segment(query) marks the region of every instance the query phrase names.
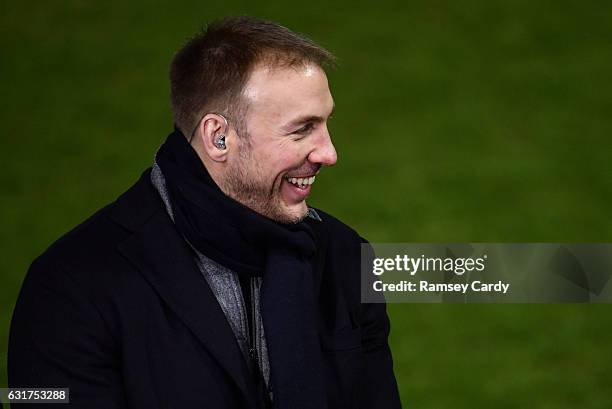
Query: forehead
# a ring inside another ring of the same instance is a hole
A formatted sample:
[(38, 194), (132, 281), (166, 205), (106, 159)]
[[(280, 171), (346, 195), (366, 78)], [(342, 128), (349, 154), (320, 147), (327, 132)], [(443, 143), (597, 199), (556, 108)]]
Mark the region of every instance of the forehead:
[(330, 92), (326, 75), (323, 69), (312, 63), (293, 67), (271, 67), (259, 65), (254, 68), (243, 91), (243, 95), (249, 106), (249, 117), (255, 116), (272, 121), (283, 121), (290, 120), (297, 116), (311, 115), (324, 117), (328, 115), (333, 107), (333, 99)]

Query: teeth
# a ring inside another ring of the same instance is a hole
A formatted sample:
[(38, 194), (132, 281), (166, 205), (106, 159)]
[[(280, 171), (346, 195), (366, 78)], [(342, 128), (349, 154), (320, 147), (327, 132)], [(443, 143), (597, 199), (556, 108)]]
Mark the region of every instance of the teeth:
[(313, 184), (315, 180), (315, 176), (311, 176), (313, 177), (305, 178), (286, 178), (286, 180), (295, 185), (301, 186), (301, 187)]

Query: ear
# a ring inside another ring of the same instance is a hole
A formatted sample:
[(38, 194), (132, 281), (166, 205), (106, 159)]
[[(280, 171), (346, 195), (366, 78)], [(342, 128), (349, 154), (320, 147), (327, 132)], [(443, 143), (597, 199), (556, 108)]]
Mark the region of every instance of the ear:
[[(227, 141), (229, 134), (229, 126), (226, 119), (221, 115), (213, 113), (207, 113), (202, 119), (197, 127), (191, 143), (196, 151), (201, 150), (207, 157), (216, 162), (225, 162), (227, 159), (229, 148)], [(219, 138), (225, 136), (225, 148), (220, 147), (218, 142)]]

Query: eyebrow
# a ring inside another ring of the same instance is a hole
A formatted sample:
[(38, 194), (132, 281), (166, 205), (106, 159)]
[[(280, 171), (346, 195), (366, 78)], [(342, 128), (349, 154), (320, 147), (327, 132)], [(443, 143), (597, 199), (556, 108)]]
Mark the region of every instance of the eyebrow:
[(332, 116), (335, 109), (335, 104), (327, 118), (319, 116), (313, 115), (308, 115), (297, 118), (282, 126), (282, 128), (288, 132), (293, 131), (293, 129), (301, 125), (311, 122), (319, 122), (317, 123), (323, 122), (327, 119)]

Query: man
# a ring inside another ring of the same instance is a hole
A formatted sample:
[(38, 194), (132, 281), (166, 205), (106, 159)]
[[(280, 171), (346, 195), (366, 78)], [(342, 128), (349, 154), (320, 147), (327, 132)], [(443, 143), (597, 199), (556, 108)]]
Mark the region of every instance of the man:
[(189, 41), (176, 55), (171, 65), (171, 96), (176, 128), (156, 154), (155, 163), (129, 191), (58, 241), (33, 263), (24, 282), (12, 321), (9, 352), (9, 382), (11, 387), (69, 387), (72, 408), (396, 408), (400, 406), (388, 343), (389, 324), (384, 304), (360, 304), (360, 246), (363, 240), (354, 231), (326, 213), (308, 207), (305, 201), (322, 167), (335, 165), (337, 157), (326, 125), (334, 106), (323, 68), (333, 63), (333, 56), (321, 47), (277, 24), (246, 17), (225, 19), (208, 27), (207, 31)]

